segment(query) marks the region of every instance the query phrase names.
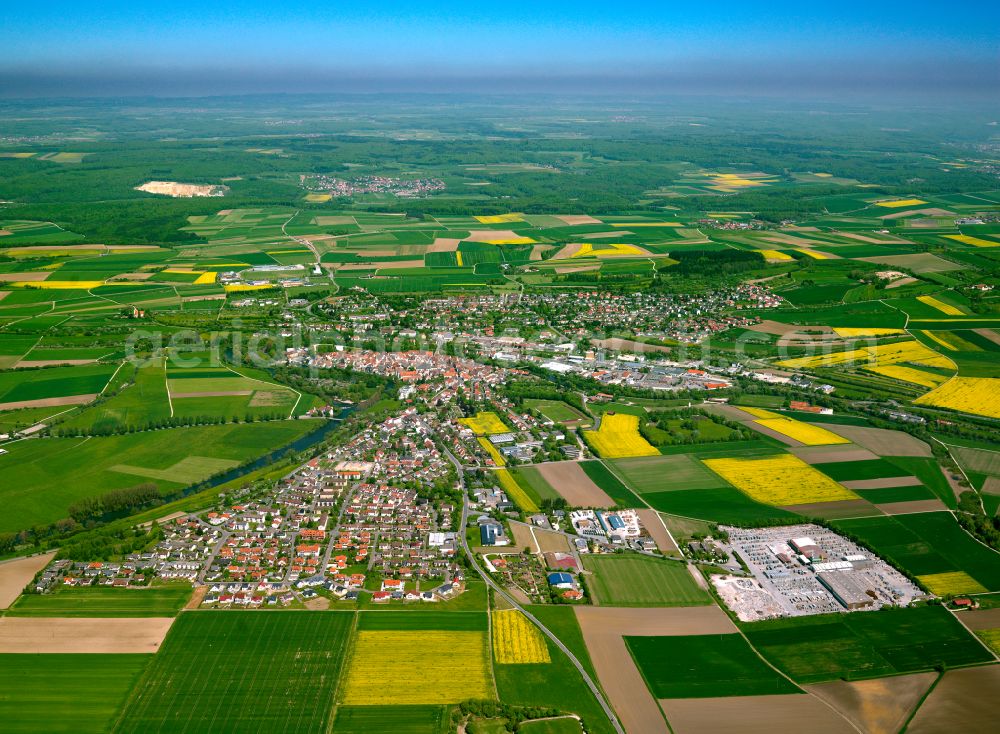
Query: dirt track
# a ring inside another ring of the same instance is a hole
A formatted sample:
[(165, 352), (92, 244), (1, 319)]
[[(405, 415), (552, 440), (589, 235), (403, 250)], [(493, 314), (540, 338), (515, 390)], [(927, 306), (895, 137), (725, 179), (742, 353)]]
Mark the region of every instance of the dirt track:
[(862, 490), (901, 487), (918, 485), (921, 483), (917, 477), (913, 476), (903, 476), (901, 477), (845, 481), (841, 482), (845, 487), (855, 490)]
[(58, 618), (2, 617), (0, 621), (0, 653), (152, 653), (157, 651), (173, 622), (173, 618)]
[(879, 504), (877, 505), (878, 509), (885, 513), (890, 515), (907, 514), (925, 512), (948, 511), (948, 507), (944, 503), (937, 499), (927, 499), (925, 500), (919, 500)]
[(20, 594), (25, 586), (33, 579), (36, 573), (44, 568), (55, 555), (55, 551), (48, 553), (29, 557), (12, 559), (8, 561), (0, 562), (0, 609), (7, 609)]
[(614, 500), (588, 477), (576, 462), (554, 462), (536, 465), (537, 470), (544, 480), (558, 492), (571, 506), (608, 508), (616, 506)]

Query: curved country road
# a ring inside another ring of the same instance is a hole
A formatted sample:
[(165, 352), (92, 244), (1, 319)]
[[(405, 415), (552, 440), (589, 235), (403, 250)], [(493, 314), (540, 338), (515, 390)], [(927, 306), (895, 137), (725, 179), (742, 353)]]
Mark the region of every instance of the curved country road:
[(463, 495), (463, 502), (460, 527), (458, 536), (463, 549), (470, 563), (487, 585), (491, 588), (509, 604), (523, 614), (547, 636), (568, 658), (580, 674), (611, 722), (618, 734), (626, 734), (613, 710), (606, 700), (602, 692), (588, 672), (573, 653), (558, 637), (540, 622), (537, 618), (524, 608), (495, 582), (478, 563), (474, 554), (468, 544), (466, 534), (468, 515), (469, 498), (465, 484), (463, 467), (447, 449), (445, 453), (457, 470), (458, 479)]

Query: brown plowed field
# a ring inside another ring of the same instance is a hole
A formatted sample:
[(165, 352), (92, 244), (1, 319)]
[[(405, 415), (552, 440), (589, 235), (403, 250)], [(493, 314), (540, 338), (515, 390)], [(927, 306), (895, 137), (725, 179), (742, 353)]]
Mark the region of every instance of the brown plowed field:
[(833, 706), (843, 717), (852, 722), (865, 734), (897, 734), (936, 677), (934, 673), (916, 674), (853, 682), (840, 681), (806, 686), (806, 690)]
[(807, 732), (811, 734), (858, 734), (846, 721), (819, 700), (810, 695), (775, 695), (685, 699), (660, 699), (660, 704), (669, 721), (674, 734), (774, 734), (778, 732)]
[(8, 561), (0, 562), (0, 609), (7, 609), (20, 594), (26, 585), (31, 582), (35, 575), (47, 565), (55, 555), (55, 551), (49, 553), (23, 558), (16, 558)]
[(173, 618), (56, 618), (2, 617), (0, 621), (0, 653), (153, 653), (157, 651), (173, 622)]
[(616, 506), (614, 500), (610, 497), (587, 476), (577, 463), (568, 461), (539, 464), (535, 466), (542, 478), (565, 499), (571, 506), (608, 508)]
[(995, 731), (997, 724), (997, 702), (1000, 697), (1000, 665), (948, 671), (919, 709), (907, 728), (907, 734), (939, 734), (943, 732), (982, 732)]

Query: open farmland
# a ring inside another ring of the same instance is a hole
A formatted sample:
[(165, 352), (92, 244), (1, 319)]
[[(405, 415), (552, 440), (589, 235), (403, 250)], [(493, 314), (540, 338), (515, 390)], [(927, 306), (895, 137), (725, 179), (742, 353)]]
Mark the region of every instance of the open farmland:
[[(115, 732), (200, 732), (209, 729), (216, 732), (242, 732), (248, 729), (274, 731), (322, 731), (329, 723), (334, 694), (355, 616), (351, 613), (325, 612), (234, 614), (225, 612), (200, 612), (181, 615), (167, 641), (132, 694)], [(183, 707), (175, 705), (178, 700), (186, 701)]]
[(191, 597), (192, 591), (190, 584), (183, 582), (148, 588), (118, 588), (102, 586), (75, 588), (58, 588), (54, 591), (43, 595), (29, 594), (22, 596), (7, 612), (11, 616), (56, 617), (164, 617), (176, 615)]
[(0, 562), (0, 610), (8, 608), (18, 597), (26, 586), (33, 580), (34, 576), (46, 566), (54, 558), (55, 552), (50, 552), (29, 557), (17, 558)]
[(350, 659), (338, 697), (341, 703), (349, 705), (402, 705), (455, 703), (472, 698), (494, 698), (493, 685), (489, 667), (488, 639), (486, 632), (459, 630), (420, 630), (398, 629), (369, 630), (361, 629), (355, 634)]
[(699, 605), (712, 603), (708, 593), (697, 584), (685, 564), (638, 556), (587, 556), (583, 564), (589, 573), (586, 577), (587, 584), (596, 604), (603, 606), (625, 606), (642, 607)]
[(850, 443), (848, 440), (821, 427), (810, 425), (760, 408), (743, 408), (743, 410), (758, 418), (753, 423), (769, 429), (807, 446)]
[(640, 495), (657, 492), (702, 489), (712, 489), (726, 486), (725, 482), (716, 474), (710, 471), (693, 456), (685, 454), (617, 459), (609, 462), (630, 487)]
[(599, 428), (595, 431), (589, 430), (583, 432), (584, 437), (598, 455), (604, 458), (616, 458), (657, 455), (659, 452), (642, 437), (638, 430), (639, 420), (637, 416), (619, 413), (606, 413), (602, 416)]
[(107, 437), (70, 438), (47, 438), (10, 444), (6, 453), (0, 456), (0, 473), (11, 480), (0, 487), (0, 499), (9, 510), (0, 521), (0, 530), (15, 530), (38, 523), (51, 522), (67, 516), (69, 507), (81, 498), (98, 495), (112, 489), (134, 486), (152, 480), (164, 493), (181, 489), (188, 484), (206, 479), (213, 474), (274, 450), (303, 435), (311, 427), (307, 421), (265, 423), (191, 427)]
[(1000, 419), (1000, 379), (988, 378), (960, 377), (952, 377), (952, 379), (914, 401), (918, 404), (944, 408), (960, 412)]
[(660, 703), (674, 734), (721, 734), (738, 731), (742, 734), (771, 734), (776, 731), (807, 731), (811, 734), (840, 734), (852, 730), (845, 721), (813, 696), (793, 694), (662, 699)]
[(920, 608), (886, 609), (875, 612), (810, 616), (741, 624), (741, 628), (753, 646), (766, 660), (799, 683), (815, 683), (840, 679), (851, 680), (930, 670), (939, 665), (953, 667), (984, 662), (992, 657), (974, 637), (943, 607), (929, 606)]
[(659, 699), (674, 698), (712, 697), (721, 694), (736, 696), (792, 694), (798, 692), (798, 688), (765, 664), (757, 655), (743, 637), (737, 634), (704, 635), (641, 637), (624, 637), (627, 645), (654, 696)]
[(73, 734), (103, 734), (111, 729), (133, 686), (152, 659), (152, 655), (106, 654), (65, 654), (31, 655), (2, 654), (0, 658), (0, 688), (4, 693), (0, 698), (0, 716), (4, 731), (13, 734), (37, 732), (42, 721), (46, 732)]
[(533, 469), (562, 497), (572, 506), (587, 507), (613, 507), (617, 502), (585, 472), (589, 465), (596, 465), (603, 469), (605, 468), (597, 462), (555, 462), (536, 465)]
[(774, 457), (762, 458), (708, 459), (703, 460), (708, 467), (756, 501), (777, 506), (785, 506), (859, 499), (857, 495), (816, 470), (792, 454), (782, 454)]
[(478, 436), (483, 435), (489, 435), (509, 432), (510, 430), (498, 415), (492, 412), (482, 412), (473, 417), (460, 419), (460, 423), (467, 426)]
[(996, 724), (996, 700), (1000, 693), (1000, 664), (962, 670), (950, 670), (944, 673), (938, 684), (922, 703), (905, 730), (911, 734), (931, 734), (955, 728), (970, 731), (988, 731)]
[(492, 613), (492, 630), (494, 661), (498, 664), (520, 664), (547, 663), (551, 661), (544, 636), (519, 610), (503, 610)]
[(446, 734), (448, 727), (447, 706), (346, 706), (337, 706), (332, 730), (338, 734), (370, 734), (381, 732), (388, 734)]

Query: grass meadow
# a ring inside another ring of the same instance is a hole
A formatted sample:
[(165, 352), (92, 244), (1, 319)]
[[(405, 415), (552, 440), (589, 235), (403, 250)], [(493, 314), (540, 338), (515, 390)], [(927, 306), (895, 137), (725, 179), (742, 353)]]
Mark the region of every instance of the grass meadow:
[(639, 607), (703, 605), (711, 603), (710, 594), (696, 583), (685, 564), (638, 556), (611, 556), (585, 556), (584, 567), (591, 573), (585, 577), (588, 589), (597, 603), (603, 606), (632, 606)]

